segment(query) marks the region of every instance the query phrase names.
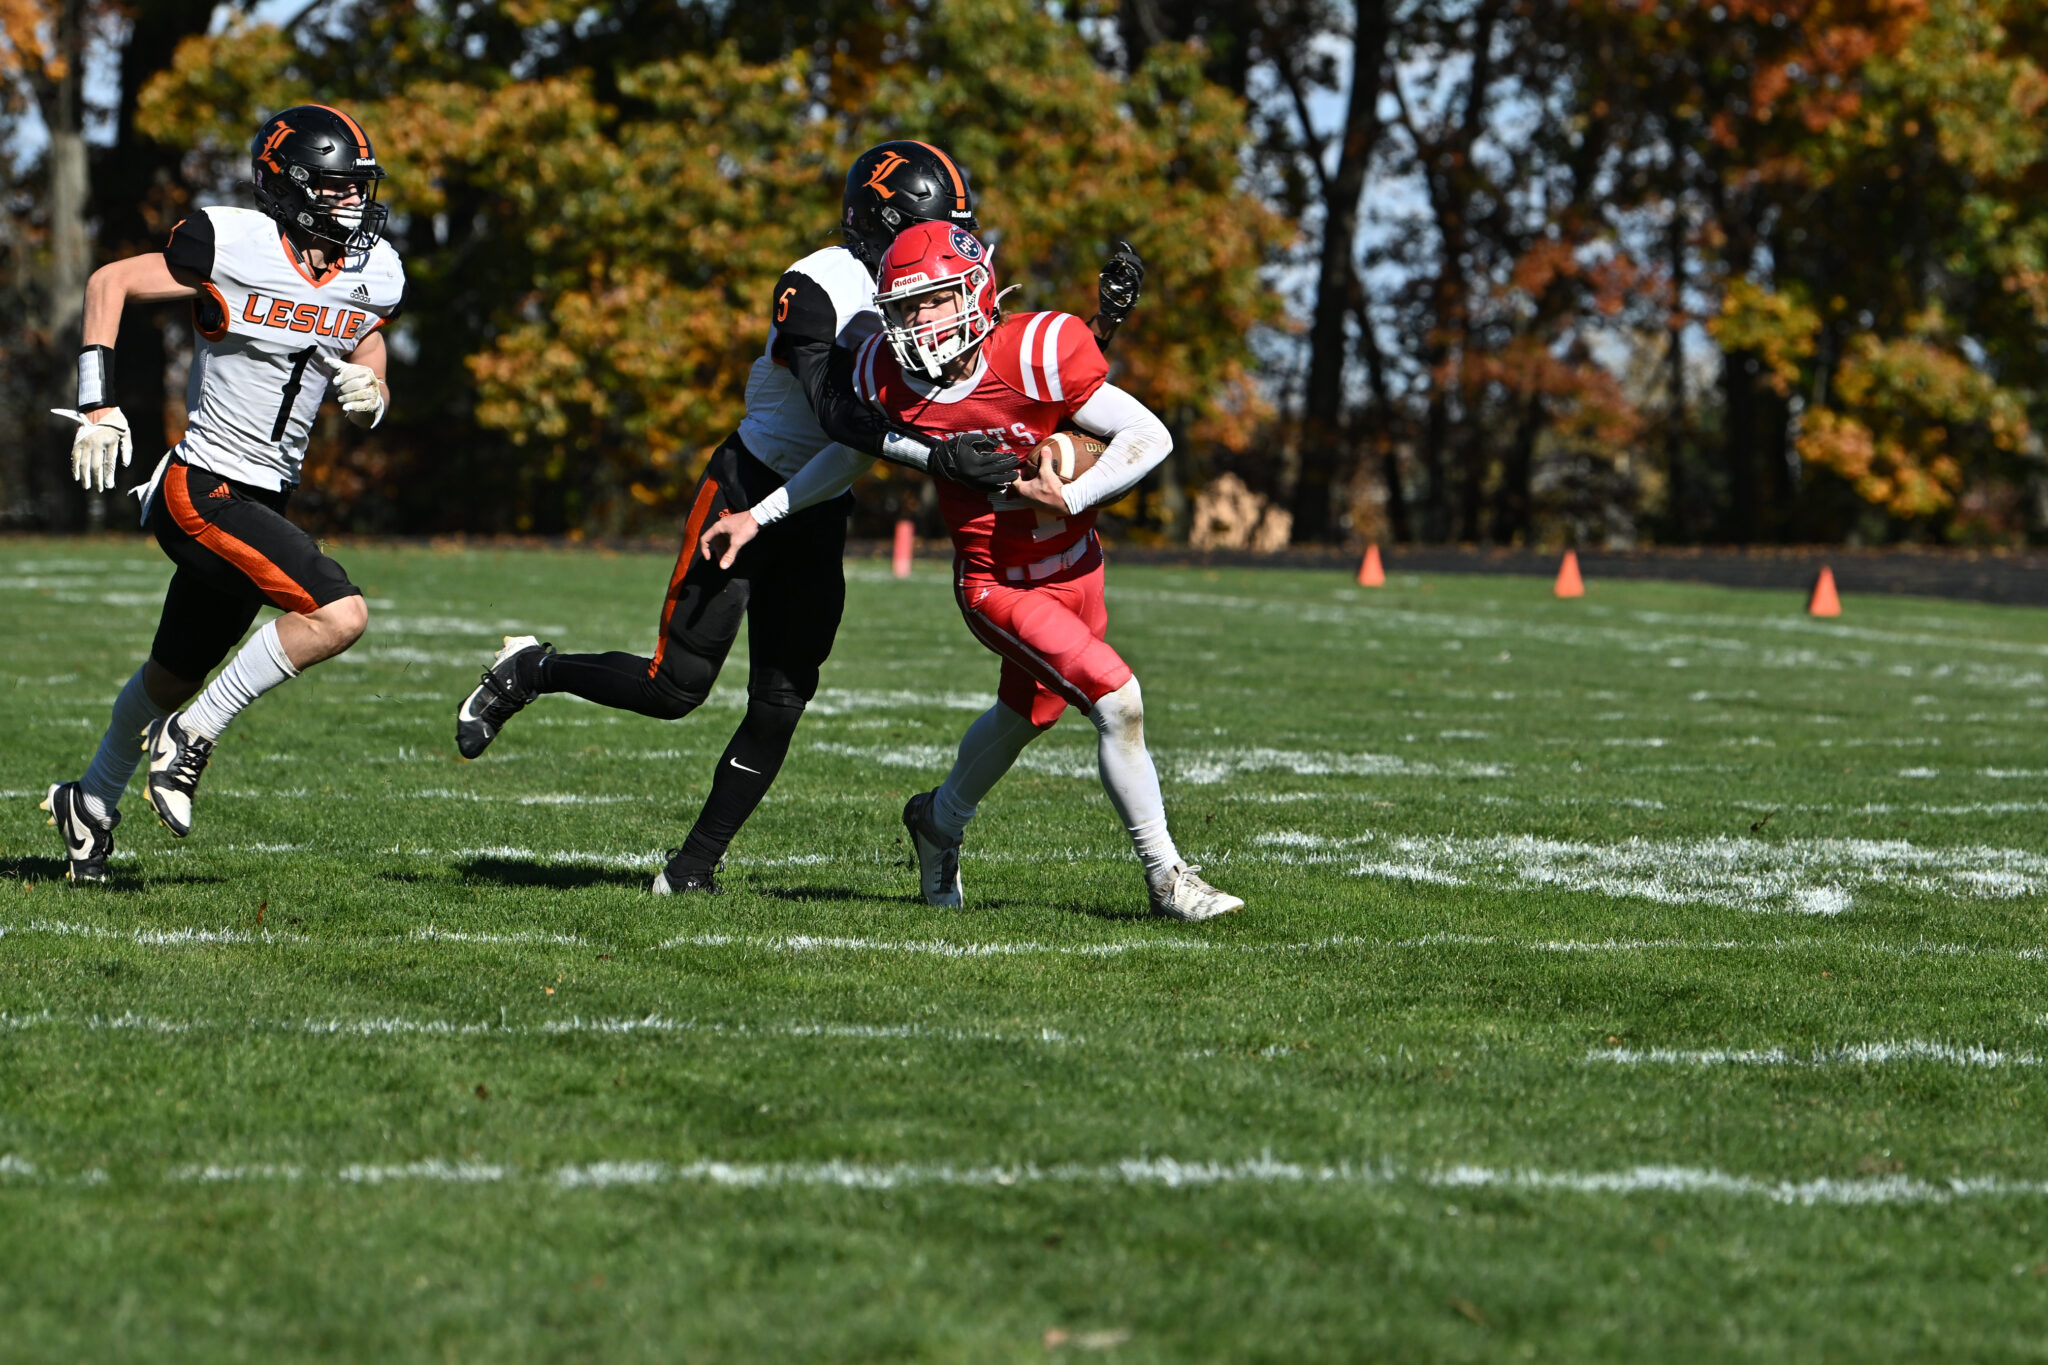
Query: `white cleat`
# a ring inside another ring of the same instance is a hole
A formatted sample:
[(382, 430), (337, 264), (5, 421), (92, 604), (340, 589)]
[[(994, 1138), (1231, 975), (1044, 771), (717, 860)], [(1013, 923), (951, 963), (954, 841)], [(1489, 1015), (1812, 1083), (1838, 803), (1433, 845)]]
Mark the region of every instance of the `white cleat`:
[(1215, 888), (1197, 875), (1199, 868), (1182, 862), (1174, 867), (1164, 888), (1152, 888), (1150, 896), (1150, 907), (1153, 914), (1184, 922), (1205, 921), (1242, 910), (1244, 906), (1242, 899)]
[(935, 793), (927, 792), (912, 796), (903, 811), (903, 822), (910, 835), (919, 866), (921, 894), (926, 905), (949, 908), (962, 908), (964, 901), (959, 865), (962, 840), (948, 840), (932, 821), (931, 807)]
[(195, 791), (209, 760), (216, 741), (190, 734), (182, 724), (182, 711), (151, 723), (144, 733), (143, 746), (148, 764), (145, 797), (172, 836), (184, 839), (190, 832)]

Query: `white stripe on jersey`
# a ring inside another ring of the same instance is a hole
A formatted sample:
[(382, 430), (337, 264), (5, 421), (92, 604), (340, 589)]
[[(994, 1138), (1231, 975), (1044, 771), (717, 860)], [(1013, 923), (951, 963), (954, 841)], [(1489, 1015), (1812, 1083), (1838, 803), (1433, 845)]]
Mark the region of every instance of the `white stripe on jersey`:
[(869, 338), (862, 346), (858, 356), (855, 375), (857, 386), (863, 399), (877, 406), (881, 404), (874, 374), (875, 361), (883, 336), (878, 333)]
[(1058, 339), (1060, 331), (1072, 316), (1061, 312), (1047, 330), (1045, 339), (1044, 364), (1048, 387), (1048, 398), (1057, 401), (1063, 400), (1063, 392), (1060, 380), (1058, 357)]
[(1041, 395), (1033, 374), (1031, 356), (1034, 337), (1044, 322), (1046, 314), (1040, 313), (1034, 315), (1027, 326), (1019, 348), (1019, 355), (1022, 362), (1020, 366), (1026, 397), (1033, 400), (1039, 400)]

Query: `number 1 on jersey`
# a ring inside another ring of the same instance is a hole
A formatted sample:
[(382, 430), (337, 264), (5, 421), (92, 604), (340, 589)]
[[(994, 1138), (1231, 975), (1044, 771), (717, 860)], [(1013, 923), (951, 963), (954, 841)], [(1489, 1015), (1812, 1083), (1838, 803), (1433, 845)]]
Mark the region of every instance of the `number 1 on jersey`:
[(316, 347), (308, 346), (287, 356), (294, 362), (289, 378), (282, 388), (282, 401), (271, 434), (271, 441), (281, 440), (289, 421), (292, 410), (301, 391), (304, 371), (316, 352)]

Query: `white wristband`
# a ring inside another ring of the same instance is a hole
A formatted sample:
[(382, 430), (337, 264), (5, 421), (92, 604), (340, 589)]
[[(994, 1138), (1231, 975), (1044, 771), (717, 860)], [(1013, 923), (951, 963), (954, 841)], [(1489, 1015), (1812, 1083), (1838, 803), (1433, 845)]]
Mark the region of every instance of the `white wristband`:
[(114, 404), (114, 349), (101, 345), (87, 345), (81, 351), (77, 359), (78, 382), (78, 408), (82, 411), (91, 411)]
[(883, 438), (881, 455), (892, 462), (921, 470), (928, 470), (932, 446), (928, 442), (891, 432)]

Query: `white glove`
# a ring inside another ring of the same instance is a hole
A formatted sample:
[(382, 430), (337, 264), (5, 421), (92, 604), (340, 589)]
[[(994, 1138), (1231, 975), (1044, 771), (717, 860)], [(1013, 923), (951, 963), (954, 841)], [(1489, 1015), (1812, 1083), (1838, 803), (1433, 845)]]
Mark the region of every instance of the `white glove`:
[(384, 415), (386, 404), (381, 384), (369, 366), (342, 362), (334, 370), (336, 399), (350, 420), (359, 427), (374, 428)]
[(96, 423), (74, 409), (53, 408), (51, 413), (78, 422), (80, 429), (74, 436), (71, 451), (73, 476), (86, 491), (108, 492), (114, 487), (117, 456), (119, 467), (126, 467), (132, 462), (133, 446), (129, 426), (119, 407), (112, 407)]

